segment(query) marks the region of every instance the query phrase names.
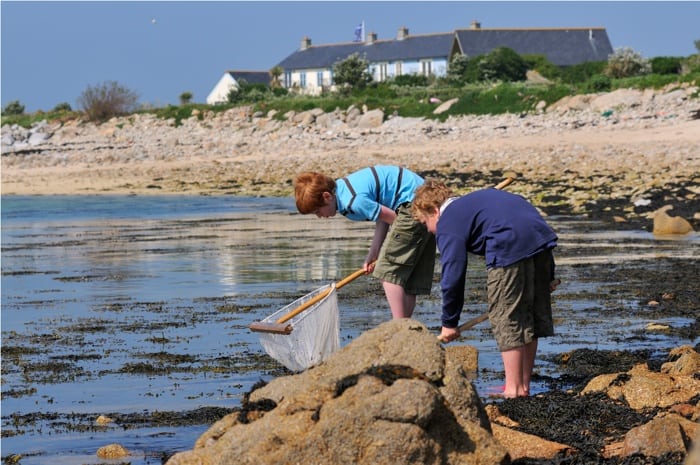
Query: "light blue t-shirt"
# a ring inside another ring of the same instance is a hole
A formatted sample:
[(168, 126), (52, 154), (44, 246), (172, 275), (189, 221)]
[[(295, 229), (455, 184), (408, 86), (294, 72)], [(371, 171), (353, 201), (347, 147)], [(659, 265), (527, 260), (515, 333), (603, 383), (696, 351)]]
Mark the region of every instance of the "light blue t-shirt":
[(343, 178), (336, 180), (337, 211), (351, 220), (358, 220), (377, 221), (382, 205), (395, 211), (399, 205), (413, 200), (416, 188), (424, 183), (424, 179), (408, 169), (396, 166), (374, 166), (354, 172)]

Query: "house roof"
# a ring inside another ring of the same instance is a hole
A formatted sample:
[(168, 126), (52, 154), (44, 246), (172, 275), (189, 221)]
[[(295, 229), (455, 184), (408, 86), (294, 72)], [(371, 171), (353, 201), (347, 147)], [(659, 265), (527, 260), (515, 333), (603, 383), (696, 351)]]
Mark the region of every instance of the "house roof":
[(372, 43), (362, 42), (353, 42), (311, 46), (303, 50), (298, 50), (287, 57), (277, 65), (287, 70), (317, 68), (331, 68), (336, 62), (344, 60), (353, 53), (357, 53), (366, 60), (373, 63), (379, 62), (408, 61), (429, 58), (448, 58), (450, 50), (454, 37), (454, 33), (439, 33), (441, 34), (414, 35), (401, 39), (377, 40)]
[(228, 70), (227, 73), (237, 81), (244, 80), (249, 84), (261, 84), (270, 85), (270, 76), (268, 72), (264, 71), (246, 71)]
[(610, 41), (604, 28), (567, 28), (545, 29), (482, 29), (460, 29), (455, 31), (455, 38), (462, 53), (470, 57), (486, 54), (498, 47), (508, 47), (520, 55), (531, 54), (543, 54), (552, 63), (559, 66), (566, 66), (593, 61), (607, 61), (608, 57), (613, 51)]

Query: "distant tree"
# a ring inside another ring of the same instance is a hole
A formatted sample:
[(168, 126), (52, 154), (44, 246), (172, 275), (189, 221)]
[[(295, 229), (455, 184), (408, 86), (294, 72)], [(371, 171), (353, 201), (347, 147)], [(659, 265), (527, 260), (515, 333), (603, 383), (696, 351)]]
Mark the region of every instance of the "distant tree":
[(72, 110), (71, 106), (68, 102), (63, 102), (58, 104), (54, 107), (52, 111), (55, 112), (71, 112)]
[(510, 48), (504, 47), (498, 47), (482, 57), (478, 63), (478, 67), (481, 80), (522, 81), (526, 79), (526, 74), (528, 66), (523, 58)]
[(193, 96), (192, 92), (186, 91), (182, 93), (181, 93), (179, 97), (180, 105), (186, 105), (190, 103), (193, 97)]
[(114, 81), (107, 81), (95, 86), (88, 86), (83, 92), (78, 99), (78, 105), (84, 111), (89, 121), (105, 121), (112, 117), (127, 114), (135, 110), (138, 99), (138, 94)]
[(282, 86), (280, 78), (284, 72), (283, 68), (279, 66), (275, 66), (270, 69), (269, 73), (270, 77), (270, 87), (274, 89)]
[(612, 78), (622, 78), (648, 74), (651, 72), (651, 66), (648, 60), (642, 57), (639, 53), (628, 47), (622, 47), (617, 49), (609, 56), (607, 65), (603, 73)]
[(6, 105), (2, 111), (3, 115), (19, 115), (23, 114), (25, 110), (25, 106), (21, 104), (18, 100), (15, 100), (10, 102)]
[(650, 60), (651, 72), (655, 74), (680, 74), (682, 69), (682, 63), (683, 59), (680, 57), (655, 57)]
[(454, 82), (461, 82), (465, 80), (466, 73), (468, 68), (470, 59), (467, 55), (458, 54), (453, 57), (448, 66), (447, 73), (447, 80)]
[(335, 84), (341, 87), (363, 89), (372, 81), (372, 77), (368, 71), (369, 62), (365, 59), (360, 57), (359, 53), (350, 54), (345, 60), (340, 60), (333, 65), (333, 77)]

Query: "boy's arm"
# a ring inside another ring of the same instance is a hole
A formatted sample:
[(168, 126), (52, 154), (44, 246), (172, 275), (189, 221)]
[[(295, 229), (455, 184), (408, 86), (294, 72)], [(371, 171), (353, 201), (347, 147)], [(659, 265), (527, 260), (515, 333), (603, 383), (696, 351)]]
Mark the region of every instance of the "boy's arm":
[(363, 266), (366, 272), (371, 272), (374, 267), (369, 265), (371, 264), (378, 258), (379, 252), (388, 232), (390, 225), (396, 217), (396, 214), (392, 210), (385, 206), (381, 206), (379, 217), (376, 223), (375, 230), (372, 242)]
[(366, 272), (370, 272), (373, 271), (373, 263), (378, 258), (379, 252), (389, 229), (389, 224), (379, 219), (376, 223), (375, 230), (372, 242), (363, 266)]

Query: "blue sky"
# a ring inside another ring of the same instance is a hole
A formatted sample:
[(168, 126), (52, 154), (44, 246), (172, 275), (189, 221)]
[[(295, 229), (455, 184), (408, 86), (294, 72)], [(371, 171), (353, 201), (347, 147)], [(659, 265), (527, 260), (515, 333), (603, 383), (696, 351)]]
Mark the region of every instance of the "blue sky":
[(158, 106), (178, 103), (180, 93), (193, 92), (193, 101), (202, 102), (226, 70), (268, 70), (297, 49), (303, 37), (308, 36), (315, 45), (353, 40), (355, 27), (363, 21), (367, 32), (376, 32), (379, 39), (394, 38), (400, 26), (406, 26), (411, 34), (446, 32), (468, 27), (473, 20), (480, 21), (483, 28), (564, 27), (605, 27), (614, 48), (630, 47), (649, 58), (656, 56), (687, 56), (696, 52), (694, 41), (700, 39), (700, 2), (582, 2), (560, 1), (477, 2), (463, 1), (437, 2), (378, 1), (252, 2), (233, 1), (187, 2), (183, 1), (63, 2), (14, 1), (2, 0), (0, 4), (1, 22), (1, 99), (3, 108), (10, 101), (19, 100), (28, 112), (51, 109), (59, 103), (66, 102), (76, 109), (78, 97), (86, 87), (109, 81), (116, 81), (138, 93), (140, 102)]

